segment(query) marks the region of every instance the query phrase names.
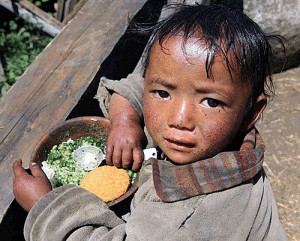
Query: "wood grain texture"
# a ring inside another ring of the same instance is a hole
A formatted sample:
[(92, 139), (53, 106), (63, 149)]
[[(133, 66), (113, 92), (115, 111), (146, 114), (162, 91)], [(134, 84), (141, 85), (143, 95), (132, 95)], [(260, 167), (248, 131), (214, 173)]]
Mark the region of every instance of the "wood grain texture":
[(35, 60), (6, 95), (0, 105), (0, 219), (2, 219), (13, 198), (12, 183), (13, 179), (12, 164), (16, 158), (21, 157), (25, 165), (28, 165), (31, 153), (39, 140), (50, 128), (66, 119), (95, 76), (105, 58), (109, 55), (113, 48), (128, 26), (128, 18), (136, 14), (147, 0), (89, 0), (76, 15)]

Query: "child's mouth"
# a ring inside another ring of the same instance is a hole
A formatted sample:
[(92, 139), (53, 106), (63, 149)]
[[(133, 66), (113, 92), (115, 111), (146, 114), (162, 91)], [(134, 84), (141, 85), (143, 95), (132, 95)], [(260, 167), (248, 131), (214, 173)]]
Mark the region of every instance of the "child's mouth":
[(173, 149), (177, 151), (184, 152), (191, 152), (195, 145), (194, 143), (178, 140), (176, 140), (165, 138), (165, 141), (168, 148)]

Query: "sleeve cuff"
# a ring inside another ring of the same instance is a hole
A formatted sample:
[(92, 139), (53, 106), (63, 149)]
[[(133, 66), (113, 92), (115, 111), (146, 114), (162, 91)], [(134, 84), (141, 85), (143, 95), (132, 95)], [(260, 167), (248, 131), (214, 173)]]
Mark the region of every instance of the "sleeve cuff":
[(36, 203), (29, 213), (24, 226), (24, 235), (27, 240), (44, 240), (44, 237), (48, 237), (52, 240), (63, 240), (68, 235), (84, 226), (113, 228), (125, 222), (116, 216), (113, 211), (110, 210), (105, 202), (92, 193), (78, 186), (72, 184), (70, 185), (66, 185), (55, 189), (46, 195)]

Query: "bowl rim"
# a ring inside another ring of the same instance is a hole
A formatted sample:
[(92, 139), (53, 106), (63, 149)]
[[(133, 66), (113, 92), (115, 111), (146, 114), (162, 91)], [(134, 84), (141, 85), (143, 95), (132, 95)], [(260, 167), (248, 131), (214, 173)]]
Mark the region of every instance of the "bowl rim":
[(56, 129), (63, 128), (63, 127), (68, 125), (71, 123), (79, 122), (79, 121), (83, 122), (89, 120), (87, 121), (92, 121), (93, 119), (106, 122), (110, 125), (110, 120), (106, 118), (97, 116), (82, 116), (80, 117), (72, 118), (59, 123), (55, 125), (47, 131), (37, 143), (32, 152), (30, 157), (29, 164), (31, 164), (33, 159), (34, 159), (34, 155), (39, 148), (42, 144), (45, 138), (46, 139), (51, 133), (55, 132)]

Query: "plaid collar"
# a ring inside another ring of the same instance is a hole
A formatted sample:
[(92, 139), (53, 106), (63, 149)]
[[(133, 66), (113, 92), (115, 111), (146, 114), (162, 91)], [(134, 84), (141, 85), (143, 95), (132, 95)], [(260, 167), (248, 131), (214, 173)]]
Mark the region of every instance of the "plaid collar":
[(203, 194), (206, 194), (231, 188), (252, 178), (261, 170), (262, 166), (265, 148), (264, 142), (257, 130), (254, 127), (245, 137), (239, 151), (227, 152), (223, 152), (211, 158), (184, 165), (175, 165), (169, 161), (153, 159), (153, 175), (154, 185), (156, 192), (161, 199), (166, 202), (172, 202)]

